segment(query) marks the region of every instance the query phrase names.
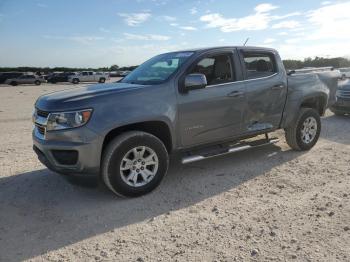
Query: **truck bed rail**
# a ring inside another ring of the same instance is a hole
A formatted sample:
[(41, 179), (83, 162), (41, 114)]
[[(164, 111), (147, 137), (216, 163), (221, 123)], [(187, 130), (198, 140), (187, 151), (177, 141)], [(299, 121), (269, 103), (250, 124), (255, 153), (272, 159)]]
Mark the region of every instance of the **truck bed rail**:
[(308, 73), (320, 71), (322, 72), (323, 71), (333, 71), (334, 69), (334, 67), (320, 67), (316, 68), (312, 68), (300, 69), (290, 70), (286, 73), (289, 75), (297, 74)]

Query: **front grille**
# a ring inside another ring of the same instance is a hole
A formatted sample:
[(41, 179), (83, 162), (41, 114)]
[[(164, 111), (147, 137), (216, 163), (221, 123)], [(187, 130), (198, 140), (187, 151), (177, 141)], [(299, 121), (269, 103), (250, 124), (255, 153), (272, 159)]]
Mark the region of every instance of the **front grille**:
[(350, 90), (339, 90), (339, 96), (345, 98), (350, 98)]
[(45, 135), (45, 127), (44, 127), (40, 125), (36, 124), (37, 129), (38, 131), (41, 135)]
[(47, 118), (49, 114), (48, 112), (37, 109), (36, 110), (36, 114), (41, 117)]

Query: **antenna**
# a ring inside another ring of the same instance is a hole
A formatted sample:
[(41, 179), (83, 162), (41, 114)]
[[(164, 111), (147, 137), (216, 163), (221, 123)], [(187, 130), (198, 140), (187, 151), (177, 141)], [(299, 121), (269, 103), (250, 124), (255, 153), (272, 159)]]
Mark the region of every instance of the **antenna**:
[(249, 40), (249, 36), (244, 43), (243, 46), (247, 46), (246, 45)]

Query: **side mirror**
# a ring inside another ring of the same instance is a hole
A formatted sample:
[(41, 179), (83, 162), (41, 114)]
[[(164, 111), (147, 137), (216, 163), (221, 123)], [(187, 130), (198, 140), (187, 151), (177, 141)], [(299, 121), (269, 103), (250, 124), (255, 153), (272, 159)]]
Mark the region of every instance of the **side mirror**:
[(205, 75), (204, 74), (196, 73), (194, 74), (190, 74), (185, 77), (185, 79), (184, 86), (186, 91), (192, 90), (205, 88), (207, 85), (207, 80)]

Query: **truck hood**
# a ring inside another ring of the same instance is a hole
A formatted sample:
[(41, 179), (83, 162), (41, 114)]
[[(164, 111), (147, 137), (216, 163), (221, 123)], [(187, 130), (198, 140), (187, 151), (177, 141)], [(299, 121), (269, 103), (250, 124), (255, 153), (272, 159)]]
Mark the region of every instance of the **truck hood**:
[(35, 104), (38, 109), (51, 112), (58, 111), (74, 110), (77, 109), (92, 107), (95, 102), (108, 96), (108, 97), (117, 95), (121, 93), (128, 92), (146, 87), (144, 85), (140, 85), (124, 83), (111, 83), (109, 84), (103, 84), (89, 85), (82, 87), (68, 89), (43, 95), (44, 96), (39, 97)]

